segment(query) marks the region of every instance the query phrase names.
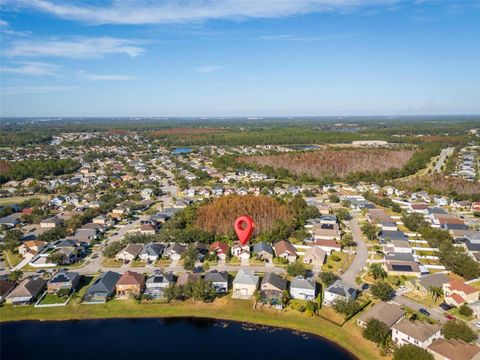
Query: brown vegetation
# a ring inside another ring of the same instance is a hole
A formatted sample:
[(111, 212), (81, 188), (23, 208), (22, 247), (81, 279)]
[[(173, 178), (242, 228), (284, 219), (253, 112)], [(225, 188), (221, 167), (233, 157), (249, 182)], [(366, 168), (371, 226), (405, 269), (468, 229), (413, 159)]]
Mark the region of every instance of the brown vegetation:
[(462, 178), (456, 177), (448, 177), (438, 174), (436, 174), (420, 178), (413, 178), (403, 182), (399, 181), (397, 186), (406, 188), (412, 191), (425, 190), (439, 194), (450, 194), (455, 192), (459, 195), (471, 195), (480, 194), (480, 183), (478, 182), (468, 181)]
[(217, 133), (222, 131), (221, 129), (209, 128), (182, 128), (178, 127), (180, 128), (171, 128), (155, 131), (152, 132), (152, 136), (157, 137), (173, 135), (181, 135), (179, 136), (188, 135), (196, 135), (213, 133)]
[(208, 232), (220, 235), (230, 235), (234, 234), (234, 230), (233, 226), (237, 217), (242, 215), (247, 214), (253, 218), (255, 225), (254, 235), (261, 233), (261, 232), (271, 230), (277, 220), (287, 221), (292, 218), (292, 214), (287, 207), (271, 197), (260, 195), (261, 196), (247, 195), (245, 196), (233, 195), (218, 198), (207, 204), (197, 209), (195, 225), (198, 228)]
[(415, 152), (414, 150), (396, 150), (374, 149), (366, 149), (364, 150), (333, 150), (317, 151), (302, 153), (294, 153), (278, 155), (243, 157), (238, 160), (248, 163), (253, 163), (260, 166), (268, 166), (275, 169), (284, 168), (297, 175), (305, 174), (314, 177), (332, 176), (343, 177), (352, 173), (369, 171), (384, 172), (392, 168), (401, 168), (405, 165)]

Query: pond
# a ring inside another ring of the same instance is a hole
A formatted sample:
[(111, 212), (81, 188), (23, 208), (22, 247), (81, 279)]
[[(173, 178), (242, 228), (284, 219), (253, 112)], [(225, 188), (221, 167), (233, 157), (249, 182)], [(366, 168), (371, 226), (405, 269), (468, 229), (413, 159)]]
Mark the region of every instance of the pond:
[(214, 359), (277, 359), (308, 358), (341, 360), (355, 358), (351, 354), (335, 344), (323, 338), (290, 330), (233, 322), (206, 319), (178, 318), (176, 319), (124, 319), (90, 320), (55, 322), (25, 321), (0, 324), (1, 349), (0, 358), (4, 360), (17, 360), (30, 359), (41, 360), (64, 359), (72, 360), (115, 359), (115, 360), (148, 358), (209, 360)]
[(187, 154), (191, 152), (192, 152), (193, 149), (191, 148), (182, 147), (184, 148), (176, 148), (172, 150), (172, 154), (175, 155)]

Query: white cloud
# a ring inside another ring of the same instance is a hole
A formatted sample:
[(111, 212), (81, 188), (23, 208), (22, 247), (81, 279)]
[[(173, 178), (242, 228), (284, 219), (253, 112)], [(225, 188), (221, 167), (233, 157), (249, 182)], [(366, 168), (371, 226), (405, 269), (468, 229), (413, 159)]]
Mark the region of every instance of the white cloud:
[(195, 22), (216, 19), (274, 18), (318, 12), (338, 12), (349, 11), (376, 6), (390, 5), (400, 0), (186, 0), (172, 1), (130, 0), (116, 0), (107, 5), (96, 5), (62, 2), (55, 0), (6, 0), (14, 6), (22, 6), (63, 18), (97, 24), (149, 24)]
[(80, 88), (73, 86), (51, 86), (47, 85), (45, 86), (16, 86), (0, 87), (0, 93), (2, 96), (7, 95), (15, 95), (29, 93), (44, 93), (60, 91), (65, 91), (76, 90)]
[(0, 66), (0, 73), (5, 73), (22, 75), (43, 76), (58, 76), (56, 71), (58, 67), (54, 65), (40, 62), (23, 62), (16, 66)]
[(272, 41), (282, 41), (303, 42), (322, 41), (326, 40), (335, 39), (345, 39), (357, 36), (357, 34), (340, 34), (332, 35), (310, 36), (306, 36), (294, 34), (281, 34), (277, 35), (264, 35), (260, 37), (261, 40)]
[(137, 78), (135, 77), (126, 75), (116, 74), (96, 74), (88, 73), (84, 71), (79, 71), (78, 76), (81, 79), (91, 81), (122, 81), (133, 80)]
[(10, 48), (5, 50), (4, 54), (8, 56), (31, 57), (61, 57), (82, 59), (87, 58), (97, 58), (112, 54), (121, 54), (135, 57), (143, 53), (144, 49), (138, 46), (136, 41), (125, 39), (106, 37), (100, 37), (96, 38), (52, 39), (18, 40), (12, 42)]
[(10, 28), (10, 24), (7, 21), (3, 20), (0, 19), (0, 32), (3, 34), (15, 36), (29, 36), (31, 33), (28, 31), (17, 31), (13, 30)]
[(225, 66), (215, 65), (203, 65), (205, 66), (200, 66), (195, 68), (194, 70), (197, 72), (202, 73), (210, 73), (218, 71), (223, 69), (224, 67)]

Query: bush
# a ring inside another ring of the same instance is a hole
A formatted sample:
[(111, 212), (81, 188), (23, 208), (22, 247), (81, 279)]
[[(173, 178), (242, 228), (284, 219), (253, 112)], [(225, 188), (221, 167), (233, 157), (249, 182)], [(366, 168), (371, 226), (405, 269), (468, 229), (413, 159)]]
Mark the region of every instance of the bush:
[(366, 327), (363, 331), (362, 334), (365, 339), (372, 341), (380, 345), (386, 343), (389, 338), (390, 334), (390, 330), (388, 326), (383, 322), (377, 319), (371, 318), (367, 320)]
[(58, 298), (59, 297), (61, 298), (65, 297), (68, 297), (70, 294), (70, 289), (62, 289), (58, 290), (56, 294)]
[(387, 301), (391, 300), (394, 296), (395, 292), (391, 286), (387, 283), (383, 281), (379, 281), (374, 284), (370, 287), (371, 292), (374, 297), (383, 301)]
[(341, 260), (339, 256), (332, 254), (330, 257), (331, 260), (337, 262)]
[(393, 360), (434, 360), (434, 357), (426, 350), (411, 344), (408, 344), (396, 349), (393, 355)]
[(305, 276), (307, 272), (307, 270), (304, 265), (298, 261), (295, 261), (287, 266), (287, 271), (288, 275), (293, 277), (301, 275), (301, 276)]
[(473, 310), (468, 306), (464, 304), (459, 309), (459, 313), (464, 316), (468, 317), (472, 316), (473, 312)]
[(334, 283), (338, 278), (338, 276), (331, 272), (322, 272), (318, 275), (321, 282), (322, 282), (325, 287), (327, 287)]

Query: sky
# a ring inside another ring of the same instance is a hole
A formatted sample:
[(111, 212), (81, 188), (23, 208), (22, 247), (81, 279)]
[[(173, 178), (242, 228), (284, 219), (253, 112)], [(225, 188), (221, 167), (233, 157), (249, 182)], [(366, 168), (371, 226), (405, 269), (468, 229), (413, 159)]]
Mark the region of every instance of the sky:
[(480, 114), (480, 0), (140, 0), (0, 0), (0, 116), (57, 117), (125, 116), (129, 117), (218, 116), (292, 116)]

